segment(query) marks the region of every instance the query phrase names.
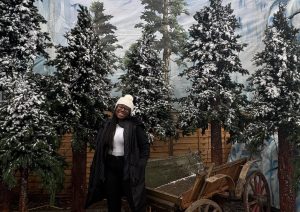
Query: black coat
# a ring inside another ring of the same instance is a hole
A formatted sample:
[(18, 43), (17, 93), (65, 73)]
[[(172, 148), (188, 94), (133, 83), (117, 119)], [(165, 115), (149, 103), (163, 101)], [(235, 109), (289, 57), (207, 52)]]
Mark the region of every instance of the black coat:
[[(149, 155), (150, 147), (148, 139), (144, 129), (144, 125), (140, 122), (133, 118), (129, 118), (120, 122), (119, 125), (124, 128), (124, 180), (130, 179), (132, 197), (135, 207), (138, 208), (145, 200), (145, 169)], [(91, 205), (101, 200), (106, 197), (105, 186), (104, 184), (105, 180), (105, 168), (104, 163), (105, 156), (103, 136), (105, 131), (109, 127), (112, 122), (108, 119), (100, 128), (96, 140), (96, 149), (90, 170), (90, 174), (87, 198), (85, 207), (87, 208)]]

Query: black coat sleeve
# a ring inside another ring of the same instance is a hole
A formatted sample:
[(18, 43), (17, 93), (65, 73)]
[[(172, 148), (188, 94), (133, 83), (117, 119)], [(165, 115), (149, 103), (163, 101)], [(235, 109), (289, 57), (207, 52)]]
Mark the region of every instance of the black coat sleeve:
[(144, 160), (146, 162), (149, 157), (150, 151), (150, 144), (147, 136), (145, 131), (143, 127), (138, 125), (136, 129), (137, 139), (138, 146), (140, 155), (139, 154), (140, 159)]
[(102, 184), (103, 184), (100, 177), (101, 175), (100, 170), (101, 172), (101, 143), (100, 139), (103, 132), (103, 125), (101, 125), (96, 138), (95, 141), (95, 147), (96, 147), (93, 159), (90, 170), (89, 183), (88, 188), (88, 192), (86, 198), (85, 208), (87, 208), (94, 203), (102, 199), (104, 195), (101, 188)]

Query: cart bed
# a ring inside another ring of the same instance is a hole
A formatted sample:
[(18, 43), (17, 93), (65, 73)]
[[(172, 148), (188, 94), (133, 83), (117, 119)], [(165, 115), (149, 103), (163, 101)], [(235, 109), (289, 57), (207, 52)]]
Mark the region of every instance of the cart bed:
[(188, 190), (188, 188), (192, 188), (193, 185), (195, 181), (195, 175), (192, 175), (169, 183), (164, 185), (158, 186), (160, 187), (155, 188), (155, 190), (164, 192), (177, 196), (179, 196)]

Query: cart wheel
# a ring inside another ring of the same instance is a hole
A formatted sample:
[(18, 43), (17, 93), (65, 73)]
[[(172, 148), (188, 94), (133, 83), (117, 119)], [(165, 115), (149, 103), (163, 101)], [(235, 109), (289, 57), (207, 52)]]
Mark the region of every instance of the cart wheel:
[(185, 211), (186, 212), (222, 212), (222, 211), (219, 205), (215, 202), (211, 200), (207, 199), (201, 199), (192, 203)]
[(270, 212), (270, 193), (267, 181), (263, 174), (260, 172), (256, 171), (252, 173), (246, 178), (246, 182), (244, 186), (244, 190), (243, 197), (244, 207), (246, 212)]

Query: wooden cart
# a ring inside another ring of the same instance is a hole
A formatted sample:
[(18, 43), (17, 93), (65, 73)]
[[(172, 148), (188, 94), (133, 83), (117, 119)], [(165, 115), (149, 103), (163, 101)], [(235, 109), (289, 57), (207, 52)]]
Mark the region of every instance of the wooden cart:
[(194, 175), (182, 178), (172, 182), (159, 186), (155, 188), (146, 186), (147, 196), (148, 211), (154, 212), (157, 211), (183, 211), (188, 212), (201, 211), (210, 212), (208, 211), (222, 212), (220, 205), (213, 200), (220, 197), (230, 200), (242, 200), (243, 202), (244, 211), (248, 212), (253, 211), (261, 211), (270, 212), (270, 193), (267, 181), (261, 172), (250, 170), (251, 167), (255, 161), (249, 161), (246, 159), (242, 159), (219, 166), (209, 166), (206, 170)]

